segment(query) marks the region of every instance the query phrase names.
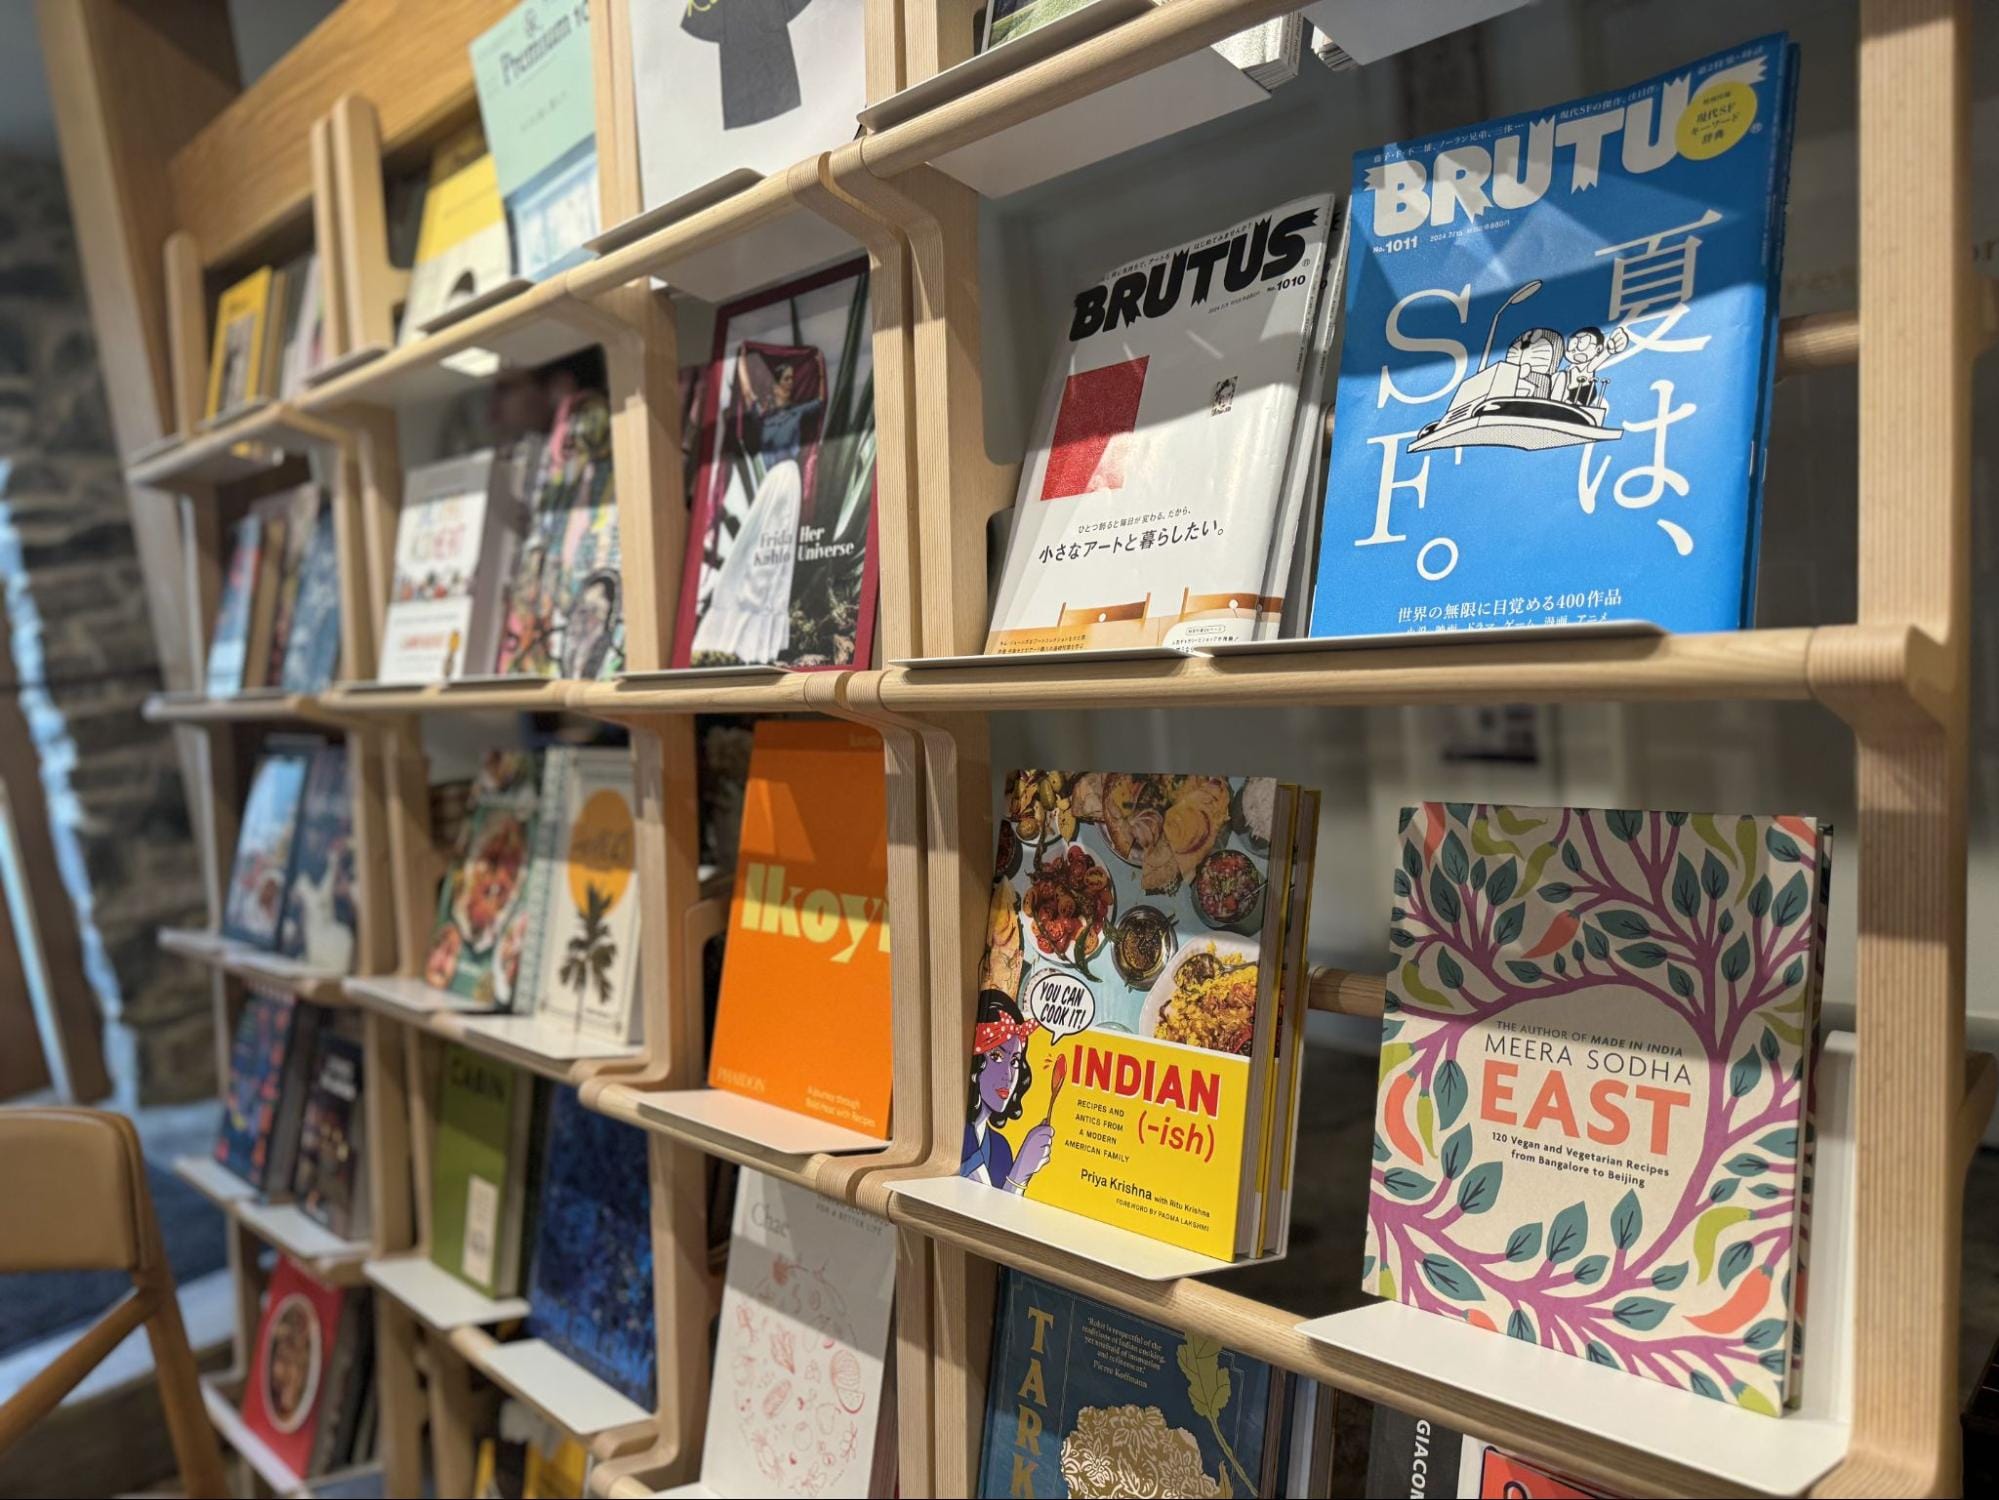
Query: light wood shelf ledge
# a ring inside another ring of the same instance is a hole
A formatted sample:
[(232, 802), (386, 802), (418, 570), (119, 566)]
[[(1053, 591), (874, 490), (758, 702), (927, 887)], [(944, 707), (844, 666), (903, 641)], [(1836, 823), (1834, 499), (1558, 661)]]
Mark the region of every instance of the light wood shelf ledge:
[(241, 981), (285, 993), (302, 1002), (337, 1008), (348, 1003), (342, 987), (345, 976), (324, 970), (310, 968), (281, 956), (228, 939), (208, 929), (160, 929), (157, 942), (164, 952), (204, 964)]

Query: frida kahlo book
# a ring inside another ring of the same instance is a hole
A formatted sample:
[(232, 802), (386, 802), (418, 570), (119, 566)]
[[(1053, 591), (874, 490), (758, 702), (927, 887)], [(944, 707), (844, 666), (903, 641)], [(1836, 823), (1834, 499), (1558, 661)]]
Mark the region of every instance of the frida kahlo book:
[(764, 719), (755, 727), (709, 1070), (710, 1085), (886, 1140), (890, 1122), (892, 1051), (885, 788), (882, 741), (871, 729), (830, 721)]
[(1357, 154), (1352, 171), (1355, 238), (1312, 629), (1318, 637), (1641, 620), (1673, 631), (1732, 630), (1752, 622), (1796, 57), (1781, 35), (1740, 45), (1643, 83), (1576, 102)]
[(993, 1339), (978, 1495), (992, 1497), (1140, 1496), (1249, 1496), (1274, 1494), (1282, 1448), (1283, 1382), (1267, 1364), (1223, 1348), (1206, 1336), (1180, 1333), (1100, 1304), (1013, 1270), (1002, 1273)]
[(1262, 1201), (1271, 1153), (1269, 1115), (1291, 891), (1297, 788), (1266, 778), (1020, 770), (1006, 778), (986, 950), (979, 971), (961, 1176), (1225, 1261), (1260, 1251), (1266, 1240)]
[(1383, 1297), (1772, 1416), (1793, 1400), (1812, 1088), (1831, 833), (1813, 819), (1431, 803), (1404, 811), (1394, 883), (1393, 959), (1384, 1018), (1363, 1287)]
[(867, 263), (862, 259), (756, 294), (718, 309), (713, 357), (701, 387), (700, 462), (672, 660), (677, 667), (754, 664), (801, 667), (868, 666), (872, 660), (876, 582), (873, 336)]

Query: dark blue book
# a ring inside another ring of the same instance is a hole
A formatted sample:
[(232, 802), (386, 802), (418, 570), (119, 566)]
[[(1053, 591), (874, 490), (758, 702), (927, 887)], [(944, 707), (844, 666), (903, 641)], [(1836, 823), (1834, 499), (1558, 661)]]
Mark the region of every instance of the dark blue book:
[(251, 987), (246, 994), (233, 1041), (224, 1110), (213, 1148), (215, 1161), (263, 1193), (289, 1184), (300, 1130), (300, 1120), (317, 1030), (318, 1011), (280, 993)]
[(339, 662), (341, 626), (336, 530), (331, 505), (321, 502), (302, 561), (281, 678), (282, 689), (291, 693), (317, 693), (332, 683)]
[(1222, 1348), (1214, 1340), (1168, 1329), (1009, 1270), (1001, 1281), (993, 1341), (979, 1495), (990, 1497), (1064, 1497), (1076, 1494), (1250, 1496), (1274, 1494), (1282, 1446), (1279, 1435), (1284, 1406), (1281, 1378), (1265, 1363)]
[(647, 1142), (643, 1131), (584, 1109), (574, 1088), (554, 1088), (549, 1107), (538, 1222), (530, 1272), (528, 1333), (544, 1340), (648, 1411), (654, 1409), (656, 1352)]
[(1751, 41), (1613, 92), (1360, 153), (1354, 158), (1344, 340), (1310, 632), (1323, 637), (1643, 621), (1674, 631), (1725, 631), (1752, 623), (1795, 82), (1796, 50), (1779, 34)]

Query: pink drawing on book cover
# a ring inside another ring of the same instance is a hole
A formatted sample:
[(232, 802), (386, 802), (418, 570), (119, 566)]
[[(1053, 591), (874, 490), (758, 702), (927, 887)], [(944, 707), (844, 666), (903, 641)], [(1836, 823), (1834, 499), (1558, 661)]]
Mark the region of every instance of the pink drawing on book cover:
[(778, 1253), (747, 1297), (733, 1307), (737, 1326), (730, 1339), (738, 1351), (727, 1372), (727, 1396), (738, 1419), (741, 1435), (761, 1477), (780, 1493), (811, 1496), (850, 1486), (843, 1484), (855, 1464), (868, 1464), (873, 1455), (861, 1453), (861, 1416), (872, 1396), (855, 1348), (856, 1335), (844, 1295), (826, 1275)]
[(1795, 1396), (1793, 1310), (1803, 1306), (1801, 1223), (1810, 1199), (1809, 1097), (1829, 860), (1829, 831), (1806, 819), (1426, 804), (1403, 814), (1363, 1280), (1366, 1289), (1445, 1316), (1774, 1416)]

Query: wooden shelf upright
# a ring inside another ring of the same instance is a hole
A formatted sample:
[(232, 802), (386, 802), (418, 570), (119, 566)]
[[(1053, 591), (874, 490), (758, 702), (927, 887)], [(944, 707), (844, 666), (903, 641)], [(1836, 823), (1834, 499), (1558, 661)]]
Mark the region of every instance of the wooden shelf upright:
[[(393, 0), (348, 0), (282, 64), (208, 121), (181, 119), (155, 146), (134, 145), (135, 67), (161, 45), (119, 0), (41, 0), (52, 57), (89, 86), (57, 91), (70, 170), (113, 160), (118, 193), (76, 188), (102, 345), (155, 373), (140, 396), (113, 394), (131, 483), (167, 508), (178, 545), (148, 564), (182, 613), (164, 657), (203, 661), (216, 608), (227, 510), (290, 454), (312, 453), (336, 499), (346, 680), (319, 694), (209, 701), (183, 667), (150, 713), (176, 726), (215, 913), (233, 849), (245, 737), (260, 724), (345, 734), (352, 758), (362, 924), (356, 973), (376, 981), (420, 978), (441, 866), (428, 818), (427, 719), (531, 709), (617, 722), (631, 731), (642, 892), (643, 1045), (636, 1056), (537, 1068), (577, 1083), (586, 1106), (647, 1130), (658, 1370), (655, 1410), (577, 1413), (508, 1333), (518, 1306), (475, 1306), (426, 1291), (433, 1107), (448, 1024), (364, 998), (383, 1461), (391, 1493), (468, 1492), (481, 1377), (588, 1431), (597, 1494), (638, 1495), (697, 1478), (708, 1387), (707, 1157), (746, 1163), (888, 1219), (896, 1226), (899, 1489), (910, 1496), (971, 1494), (976, 1481), (996, 1276), (1010, 1265), (1364, 1398), (1407, 1407), (1618, 1494), (1749, 1493), (1725, 1458), (1693, 1462), (1306, 1335), (1293, 1314), (1191, 1279), (1143, 1280), (898, 1194), (898, 1184), (957, 1172), (973, 992), (991, 877), (994, 715), (1101, 708), (1384, 707), (1525, 702), (1817, 702), (1851, 730), (1860, 824), (1845, 868), (1858, 887), (1853, 1411), (1813, 1468), (1813, 1494), (1947, 1494), (1960, 1483), (1954, 1376), (1963, 1172), (1999, 1075), (1963, 1050), (1971, 366), (1992, 335), (1992, 300), (1968, 266), (1969, 0), (1858, 0), (1861, 302), (1854, 312), (1785, 321), (1782, 369), (1858, 365), (1859, 612), (1854, 622), (1716, 635), (1445, 642), (1141, 662), (700, 676), (665, 672), (686, 546), (673, 296), (716, 287), (789, 223), (828, 227), (868, 256), (873, 300), (882, 656), (886, 661), (978, 651), (987, 629), (987, 518), (1013, 501), (1016, 472), (986, 452), (979, 195), (949, 174), (947, 159), (1158, 71), (1303, 0), (1163, 0), (1081, 40), (674, 216), (641, 216), (628, 0), (590, 0), (603, 221), (613, 229), (596, 258), (399, 346), (382, 210), (383, 163), (404, 164), (474, 107), (465, 43), (510, 8), (509, 0), (441, 0), (422, 28), (389, 24)], [(726, 917), (699, 872), (694, 715), (811, 712), (868, 724), (882, 733), (888, 786), (896, 1109), (885, 1148), (856, 1155), (786, 1153), (661, 1112), (655, 1097), (704, 1080), (701, 944)], [(593, 344), (607, 356), (629, 669), (619, 682), (370, 688), (401, 502), (400, 409), (477, 384), (468, 356), (529, 366)], [(206, 356), (204, 287), (309, 218), (322, 256), (334, 371), (300, 395), (197, 433)], [(869, 100), (878, 104), (966, 59), (971, 40), (969, 0), (867, 0)], [(1319, 1008), (1378, 1015), (1378, 976), (1316, 974)], [(235, 1219), (239, 1372), (257, 1309), (253, 1244)], [(218, 1065), (225, 1071), (239, 975), (214, 962)]]

